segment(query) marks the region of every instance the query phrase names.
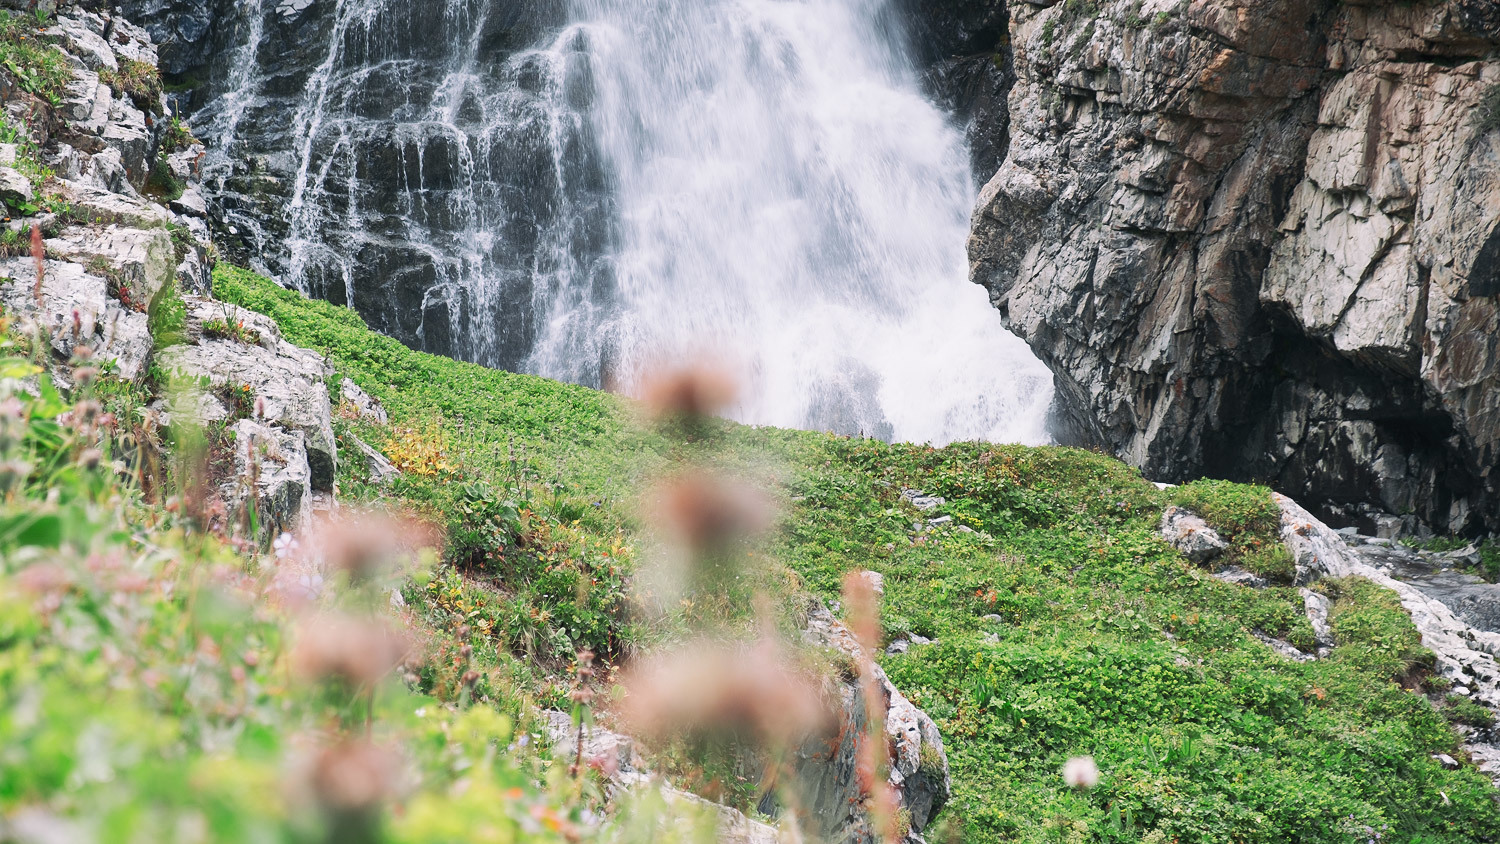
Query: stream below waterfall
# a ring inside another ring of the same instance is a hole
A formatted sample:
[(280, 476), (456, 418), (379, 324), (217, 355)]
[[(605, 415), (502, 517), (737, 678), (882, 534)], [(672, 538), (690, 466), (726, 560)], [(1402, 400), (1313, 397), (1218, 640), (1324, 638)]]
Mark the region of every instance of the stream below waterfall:
[[(707, 360), (735, 374), (743, 392), (731, 415), (743, 421), (939, 443), (961, 439), (1042, 442), (1052, 378), (967, 277), (966, 240), (976, 193), (962, 127), (928, 100), (885, 0), (563, 0), (526, 7), (515, 0), (322, 0), (312, 3), (245, 3), (238, 48), (193, 126), (212, 148), (205, 179), (222, 217), (264, 271), (305, 292), (354, 307), (377, 329), (429, 351), (587, 385), (633, 392), (654, 369)], [(312, 40), (293, 49), (283, 42), (291, 34)]]

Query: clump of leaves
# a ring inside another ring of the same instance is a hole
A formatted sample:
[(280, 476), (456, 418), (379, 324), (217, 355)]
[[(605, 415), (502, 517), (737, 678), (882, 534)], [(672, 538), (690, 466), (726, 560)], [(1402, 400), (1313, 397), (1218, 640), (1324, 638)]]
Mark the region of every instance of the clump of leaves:
[(167, 159), (165, 146), (152, 165), (143, 192), (152, 197), (167, 202), (171, 202), (181, 198), (187, 187), (187, 183), (174, 174)]
[(1273, 582), (1290, 582), (1295, 573), (1295, 562), (1280, 539), (1281, 513), (1268, 487), (1202, 479), (1173, 489), (1171, 495), (1173, 503), (1197, 513), (1230, 544), (1221, 560), (1224, 564), (1240, 566)]
[(242, 320), (232, 320), (222, 317), (217, 317), (203, 322), (201, 329), (204, 336), (213, 339), (234, 341), (246, 345), (258, 345), (261, 341), (261, 335), (256, 329), (246, 326)]
[(159, 294), (148, 310), (148, 329), (153, 341), (154, 348), (158, 350), (185, 342), (186, 322), (186, 304), (174, 279)]
[(1492, 710), (1475, 702), (1469, 698), (1458, 694), (1450, 694), (1445, 699), (1444, 715), (1450, 722), (1488, 730), (1496, 724), (1496, 715)]
[(163, 146), (166, 151), (173, 152), (188, 148), (199, 143), (198, 139), (194, 136), (189, 125), (174, 114), (168, 122), (162, 141)]
[(253, 417), (255, 408), (255, 395), (250, 385), (227, 383), (217, 386), (213, 391), (213, 395), (221, 401), (229, 411), (231, 420), (247, 419)]
[(155, 65), (134, 59), (125, 59), (120, 62), (118, 71), (103, 69), (99, 72), (100, 81), (109, 86), (116, 95), (129, 97), (138, 109), (152, 115), (160, 115), (164, 113), (162, 105), (163, 88), (159, 71)]
[(63, 92), (72, 78), (72, 69), (66, 56), (55, 46), (42, 42), (39, 38), (41, 20), (0, 9), (0, 65), (14, 78), (21, 89), (48, 101), (54, 106), (60, 103)]
[(1420, 636), (1396, 594), (1365, 578), (1358, 576), (1320, 581), (1315, 587), (1334, 599), (1329, 616), (1329, 623), (1338, 645), (1334, 650), (1334, 658), (1392, 678), (1409, 676), (1417, 669), (1433, 663), (1434, 655), (1422, 645)]
[(449, 474), (455, 469), (448, 459), (446, 437), (440, 423), (419, 427), (398, 427), (393, 430), (385, 445), (384, 453), (397, 469), (405, 473), (427, 477)]

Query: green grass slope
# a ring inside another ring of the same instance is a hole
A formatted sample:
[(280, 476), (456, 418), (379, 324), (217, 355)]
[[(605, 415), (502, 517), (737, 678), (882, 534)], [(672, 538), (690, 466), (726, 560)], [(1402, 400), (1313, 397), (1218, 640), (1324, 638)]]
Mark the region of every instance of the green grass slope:
[[(1192, 504), (1233, 539), (1239, 557), (1277, 575), (1286, 563), (1267, 552), (1266, 490), (1211, 482), (1164, 494), (1116, 460), (1080, 450), (963, 444), (937, 449), (725, 424), (713, 459), (773, 478), (786, 509), (781, 527), (762, 543), (787, 598), (801, 590), (835, 599), (845, 571), (864, 567), (884, 574), (883, 622), (888, 640), (920, 635), (934, 641), (882, 659), (894, 682), (939, 722), (952, 766), (955, 796), (929, 841), (1472, 842), (1500, 840), (1495, 788), (1472, 768), (1446, 771), (1431, 754), (1462, 755), (1447, 719), (1416, 689), (1430, 659), (1392, 595), (1360, 580), (1324, 583), (1339, 644), (1327, 660), (1288, 662), (1255, 637), (1256, 630), (1310, 649), (1312, 636), (1293, 588), (1254, 590), (1219, 582), (1160, 542), (1154, 531), (1169, 498)], [(339, 371), (384, 402), (391, 426), (340, 418), (342, 496), (418, 509), (447, 528), (443, 564), (405, 586), (407, 622), (432, 644), (421, 675), (379, 699), (378, 728), (416, 748), (420, 787), (389, 813), (386, 836), (394, 840), (501, 840), (561, 834), (534, 818), (567, 818), (582, 806), (521, 748), (500, 753), (511, 727), (486, 714), (495, 708), (523, 721), (533, 704), (563, 703), (568, 655), (586, 645), (616, 662), (672, 632), (642, 620), (627, 591), (647, 542), (632, 504), (644, 484), (681, 461), (705, 459), (704, 444), (634, 425), (629, 404), (606, 394), (421, 354), (369, 331), (351, 311), (288, 292), (253, 274), (220, 265), (214, 276), (218, 296), (274, 317), (290, 341), (326, 353)], [(205, 665), (189, 590), (177, 586), (135, 610), (144, 627), (99, 626), (107, 595), (69, 597), (90, 632), (62, 637), (21, 598), (0, 608), (0, 812), (41, 805), (65, 815), (107, 793), (122, 812), (160, 800), (162, 789), (209, 820), (218, 840), (285, 838), (299, 828), (272, 782), (295, 740), (327, 713), (282, 677), (252, 670), (254, 708), (238, 704), (231, 657), (253, 650), (265, 666), (284, 663), (281, 628), (249, 611), (215, 639), (220, 662)], [(148, 653), (180, 686), (148, 694), (138, 682), (118, 683), (106, 655)], [(392, 486), (369, 484), (351, 444), (357, 434), (408, 469)], [(105, 776), (78, 737), (98, 732), (136, 739)], [(1090, 792), (1067, 790), (1059, 774), (1064, 760), (1093, 754), (1104, 776)], [(167, 522), (107, 541), (160, 549)], [(74, 702), (43, 705), (50, 731), (36, 740), (33, 698), (61, 702), (63, 688), (80, 689)], [(900, 496), (905, 487), (946, 498), (942, 508), (920, 514)], [(8, 585), (26, 560), (1, 543)], [(42, 497), (10, 505), (21, 514), (61, 506)], [(211, 673), (215, 695), (176, 694)], [(181, 584), (185, 567), (161, 562), (162, 577)], [(455, 787), (477, 764), (483, 788)], [(473, 665), (481, 676), (467, 693), (458, 675)]]

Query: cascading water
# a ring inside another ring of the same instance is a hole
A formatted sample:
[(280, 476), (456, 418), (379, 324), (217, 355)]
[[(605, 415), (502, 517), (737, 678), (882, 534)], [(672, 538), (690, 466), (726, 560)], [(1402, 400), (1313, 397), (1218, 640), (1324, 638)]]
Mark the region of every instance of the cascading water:
[[(1050, 394), (1050, 376), (966, 278), (964, 247), (974, 197), (962, 134), (920, 93), (914, 70), (879, 22), (884, 0), (562, 0), (552, 33), (502, 54), (495, 33), (514, 33), (515, 4), (496, 0), (445, 0), (432, 7), (389, 0), (322, 0), (317, 24), (324, 45), (308, 59), (295, 109), (245, 88), (266, 85), (267, 74), (243, 72), (197, 123), (217, 146), (232, 152), (222, 171), (251, 184), (256, 166), (272, 169), (285, 196), (285, 235), (259, 238), (284, 251), (273, 269), (291, 285), (357, 307), (376, 327), (431, 350), (576, 382), (633, 389), (652, 367), (710, 355), (738, 372), (747, 389), (735, 415), (747, 421), (941, 442), (962, 438), (1038, 441)], [(237, 128), (257, 120), (281, 124), (280, 147), (248, 166), (234, 156)], [(263, 18), (290, 17), (266, 2)]]

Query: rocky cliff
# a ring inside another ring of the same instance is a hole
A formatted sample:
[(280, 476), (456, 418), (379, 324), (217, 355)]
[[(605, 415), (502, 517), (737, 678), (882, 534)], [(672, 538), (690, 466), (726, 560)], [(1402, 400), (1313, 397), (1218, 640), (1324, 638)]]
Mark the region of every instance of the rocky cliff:
[(972, 278), (1056, 374), (1059, 426), (1069, 440), (1110, 449), (1153, 476), (1180, 480), (1204, 474), (1264, 480), (1341, 518), (1453, 530), (1500, 529), (1500, 304), (1500, 5), (1488, 0), (1341, 3), (1324, 0), (1071, 0), (1010, 4), (1016, 82), (1010, 94), (1009, 153), (982, 192), (970, 244)]

